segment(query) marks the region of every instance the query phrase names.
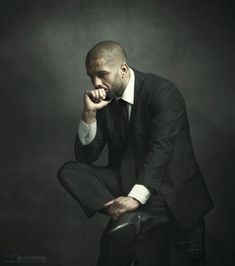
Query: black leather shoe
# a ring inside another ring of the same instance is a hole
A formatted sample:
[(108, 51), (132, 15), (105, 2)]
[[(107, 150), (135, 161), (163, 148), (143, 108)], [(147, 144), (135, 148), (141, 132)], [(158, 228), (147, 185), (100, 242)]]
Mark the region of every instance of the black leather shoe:
[(111, 222), (109, 226), (109, 228), (106, 235), (117, 241), (122, 242), (132, 241), (137, 235), (137, 234), (141, 232), (145, 232), (149, 230), (153, 224), (153, 220), (154, 220), (153, 216), (142, 211), (135, 211), (131, 212), (128, 212), (123, 214), (117, 221), (113, 220)]

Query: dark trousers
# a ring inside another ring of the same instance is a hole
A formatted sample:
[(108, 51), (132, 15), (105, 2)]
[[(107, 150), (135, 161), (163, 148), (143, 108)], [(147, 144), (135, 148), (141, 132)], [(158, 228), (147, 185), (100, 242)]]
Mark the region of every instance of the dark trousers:
[[(170, 265), (170, 242), (172, 235), (172, 228), (173, 228), (171, 216), (165, 202), (158, 193), (153, 193), (145, 205), (141, 206), (142, 211), (152, 214), (154, 218), (154, 222), (147, 232), (142, 232), (132, 241), (126, 240), (122, 242), (115, 242), (112, 238), (108, 237), (106, 233), (109, 227), (106, 228), (101, 239), (101, 244), (100, 255), (98, 261), (97, 266), (130, 266), (133, 260), (135, 266), (166, 266)], [(85, 214), (89, 217), (97, 212), (101, 212), (105, 203), (120, 196), (126, 196), (121, 191), (119, 182), (118, 173), (113, 170), (106, 167), (91, 166), (78, 162), (66, 162), (60, 169), (58, 173), (58, 178), (63, 187), (79, 202)]]

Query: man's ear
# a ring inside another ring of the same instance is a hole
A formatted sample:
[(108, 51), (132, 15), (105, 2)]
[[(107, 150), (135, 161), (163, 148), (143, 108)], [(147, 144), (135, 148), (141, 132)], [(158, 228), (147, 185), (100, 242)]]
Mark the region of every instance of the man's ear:
[(121, 66), (121, 75), (124, 76), (128, 73), (129, 68), (127, 64), (128, 63), (123, 63)]

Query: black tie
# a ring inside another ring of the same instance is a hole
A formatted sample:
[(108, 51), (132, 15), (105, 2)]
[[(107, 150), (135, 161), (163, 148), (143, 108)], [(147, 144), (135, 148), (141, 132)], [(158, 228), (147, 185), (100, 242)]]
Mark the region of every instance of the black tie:
[(119, 99), (118, 104), (119, 105), (121, 110), (121, 114), (122, 118), (121, 118), (123, 125), (122, 124), (123, 128), (124, 138), (126, 141), (128, 136), (129, 122), (129, 118), (127, 102), (123, 101), (125, 100)]
[(129, 126), (129, 120), (128, 103), (121, 99), (120, 98), (117, 102), (114, 98), (112, 108), (116, 126), (118, 131), (121, 138), (120, 146), (119, 146), (121, 150), (123, 150), (120, 167), (121, 188), (124, 194), (128, 194), (131, 189), (135, 183), (136, 176), (135, 167), (135, 163), (132, 152), (131, 151), (130, 142), (128, 142)]
[(128, 137), (129, 121), (128, 109), (127, 102), (121, 99), (117, 100), (119, 101), (115, 101), (114, 106), (115, 121), (120, 134), (124, 142), (126, 142)]

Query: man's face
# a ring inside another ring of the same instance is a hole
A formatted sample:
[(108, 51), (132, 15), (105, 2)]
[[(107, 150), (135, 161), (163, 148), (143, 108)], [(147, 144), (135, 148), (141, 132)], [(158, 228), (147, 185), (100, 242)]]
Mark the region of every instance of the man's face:
[(103, 89), (107, 92), (108, 90), (113, 96), (120, 97), (125, 89), (123, 81), (121, 77), (121, 66), (116, 63), (110, 63), (108, 64), (104, 58), (98, 58), (94, 59), (90, 59), (86, 64), (87, 72), (88, 75), (91, 79), (92, 84), (94, 85), (95, 89)]

